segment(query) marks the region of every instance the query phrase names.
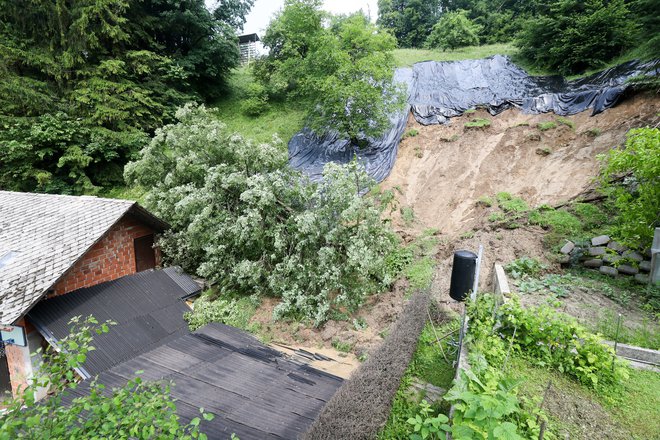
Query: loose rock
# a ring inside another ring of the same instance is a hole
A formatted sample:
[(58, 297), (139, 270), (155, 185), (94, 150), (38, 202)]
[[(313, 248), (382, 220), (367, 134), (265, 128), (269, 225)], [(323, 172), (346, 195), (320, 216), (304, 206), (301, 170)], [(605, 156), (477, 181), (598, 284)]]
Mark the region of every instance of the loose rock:
[(623, 257), (632, 260), (639, 262), (643, 261), (644, 257), (638, 252), (634, 251), (627, 251), (623, 253)]
[(590, 247), (588, 250), (589, 255), (594, 256), (600, 256), (605, 254), (606, 252), (606, 248), (604, 247)]
[(602, 258), (604, 262), (611, 265), (623, 259), (622, 258), (622, 257), (616, 254), (605, 254)]
[(592, 238), (591, 242), (592, 246), (602, 246), (608, 244), (610, 240), (610, 237), (606, 235), (602, 235), (597, 237)]
[(597, 268), (602, 266), (603, 264), (603, 260), (599, 259), (590, 259), (588, 260), (587, 260), (583, 263), (585, 267)]
[(609, 248), (619, 253), (621, 253), (627, 250), (628, 248), (620, 243), (616, 241), (610, 241), (607, 246)]
[(634, 277), (635, 281), (636, 281), (642, 284), (647, 284), (649, 280), (649, 276), (645, 274), (636, 274)]
[(643, 272), (650, 272), (652, 266), (650, 261), (643, 261), (639, 263), (639, 270)]
[(628, 265), (621, 265), (617, 267), (619, 272), (620, 273), (628, 275), (635, 275), (639, 273), (639, 270), (635, 267)]
[(560, 250), (561, 253), (566, 255), (573, 251), (574, 247), (575, 249), (575, 245), (573, 242), (569, 241), (566, 242), (566, 243)]
[(607, 266), (601, 266), (599, 269), (600, 273), (614, 277), (616, 277), (618, 275), (618, 271), (616, 268)]

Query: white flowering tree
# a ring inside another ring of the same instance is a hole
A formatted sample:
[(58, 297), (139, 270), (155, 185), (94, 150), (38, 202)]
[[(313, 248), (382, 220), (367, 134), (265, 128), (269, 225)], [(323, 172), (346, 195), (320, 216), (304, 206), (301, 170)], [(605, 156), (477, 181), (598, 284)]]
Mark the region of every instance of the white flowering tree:
[(159, 129), (150, 143), (141, 153), (140, 159), (127, 165), (125, 172), (127, 180), (149, 189), (146, 201), (148, 207), (173, 225), (160, 242), (167, 259), (214, 282), (221, 293), (270, 295), (283, 299), (275, 311), (277, 317), (288, 316), (311, 319), (318, 325), (326, 320), (330, 311), (336, 307), (356, 308), (369, 293), (376, 292), (394, 280), (384, 261), (397, 245), (397, 240), (382, 217), (384, 205), (378, 196), (360, 196), (374, 184), (357, 162), (344, 166), (329, 164), (325, 169), (323, 183), (311, 183), (302, 174), (286, 167), (286, 153), (280, 141), (256, 145), (237, 135), (228, 133), (225, 126), (214, 117), (212, 110), (189, 104), (177, 112), (178, 123)]

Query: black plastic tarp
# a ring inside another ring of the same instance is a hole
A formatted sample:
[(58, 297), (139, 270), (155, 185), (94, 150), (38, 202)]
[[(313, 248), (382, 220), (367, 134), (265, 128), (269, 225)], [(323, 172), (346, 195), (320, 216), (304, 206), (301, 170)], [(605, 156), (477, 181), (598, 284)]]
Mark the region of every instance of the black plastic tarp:
[[(390, 117), (391, 124), (389, 129), (379, 138), (370, 138), (367, 147), (361, 148), (352, 144), (348, 139), (340, 137), (336, 132), (330, 131), (322, 136), (318, 136), (308, 129), (304, 129), (292, 137), (288, 145), (289, 157), (289, 163), (291, 167), (303, 170), (313, 181), (321, 178), (324, 166), (327, 162), (348, 163), (355, 157), (364, 165), (368, 174), (378, 182), (384, 180), (389, 174), (394, 165), (399, 142), (405, 129), (407, 117), (410, 111), (410, 105), (406, 105), (404, 109)], [(408, 88), (408, 97), (412, 91), (411, 88), (414, 83), (412, 79), (413, 69), (407, 68), (395, 71), (395, 80)]]
[(526, 113), (543, 113), (551, 111), (558, 115), (569, 115), (592, 109), (593, 115), (615, 105), (628, 87), (627, 80), (640, 74), (659, 75), (660, 63), (632, 61), (574, 81), (568, 81), (560, 76), (530, 76), (507, 57), (497, 55), (486, 59), (449, 62), (428, 61), (415, 64), (413, 68), (399, 69), (395, 72), (395, 80), (408, 85), (408, 107), (391, 117), (391, 128), (380, 138), (369, 140), (369, 145), (362, 149), (331, 132), (323, 136), (317, 136), (306, 129), (295, 135), (289, 143), (289, 162), (292, 167), (303, 171), (315, 180), (320, 178), (324, 165), (329, 162), (347, 163), (356, 156), (375, 180), (382, 181), (389, 175), (395, 161), (399, 142), (404, 130), (409, 110), (420, 124), (427, 125), (447, 123), (451, 117), (459, 116), (466, 110), (476, 107), (486, 108), (493, 116), (514, 106)]

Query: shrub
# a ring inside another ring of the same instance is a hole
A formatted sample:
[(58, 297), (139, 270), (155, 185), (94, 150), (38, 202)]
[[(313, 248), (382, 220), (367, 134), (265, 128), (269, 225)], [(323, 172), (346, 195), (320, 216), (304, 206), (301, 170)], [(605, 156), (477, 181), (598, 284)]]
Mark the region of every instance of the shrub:
[(261, 83), (255, 82), (251, 82), (246, 87), (245, 96), (241, 104), (241, 111), (248, 116), (258, 116), (268, 110), (268, 97), (266, 89)]
[[(625, 362), (618, 359), (612, 348), (601, 342), (601, 337), (589, 332), (573, 318), (546, 306), (527, 308), (522, 308), (516, 296), (498, 308), (493, 318), (494, 296), (487, 294), (481, 296), (470, 307), (471, 339), (494, 338), (513, 342), (514, 349), (534, 363), (543, 366), (550, 366), (592, 388), (597, 388), (605, 384), (615, 384), (628, 377), (628, 370)], [(504, 355), (503, 350), (485, 349), (483, 353), (489, 363), (496, 365), (500, 363)], [(497, 333), (493, 333), (494, 322), (499, 322)], [(493, 345), (487, 342), (486, 346)]]
[[(608, 155), (601, 157), (603, 164), (601, 175), (601, 183), (604, 192), (613, 203), (618, 211), (618, 215), (615, 220), (614, 233), (625, 241), (634, 245), (647, 246), (652, 242), (654, 228), (660, 224), (660, 128), (641, 128), (631, 130), (627, 136), (625, 147), (611, 150)], [(610, 184), (610, 177), (615, 174), (629, 173), (630, 177), (625, 180), (623, 184)]]
[(246, 330), (250, 329), (249, 322), (255, 311), (255, 306), (253, 301), (249, 298), (220, 298), (214, 299), (207, 293), (202, 296), (195, 301), (193, 311), (185, 313), (184, 318), (188, 323), (191, 330), (195, 330), (209, 323), (217, 322)]
[(425, 44), (427, 48), (433, 49), (452, 50), (461, 47), (475, 45), (479, 44), (479, 34), (481, 27), (472, 22), (467, 16), (467, 11), (463, 10), (447, 12), (442, 14), (440, 19), (434, 26)]

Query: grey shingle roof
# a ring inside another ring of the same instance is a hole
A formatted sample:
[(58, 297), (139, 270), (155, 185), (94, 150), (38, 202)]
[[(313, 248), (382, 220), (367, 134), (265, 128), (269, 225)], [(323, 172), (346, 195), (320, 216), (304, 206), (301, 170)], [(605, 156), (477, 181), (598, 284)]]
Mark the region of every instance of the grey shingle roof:
[(0, 266), (0, 324), (11, 324), (27, 312), (65, 272), (119, 220), (129, 211), (141, 218), (148, 220), (158, 229), (163, 229), (166, 225), (148, 213), (133, 201), (99, 198), (87, 196), (68, 196), (0, 191), (0, 258), (12, 251), (14, 256)]

